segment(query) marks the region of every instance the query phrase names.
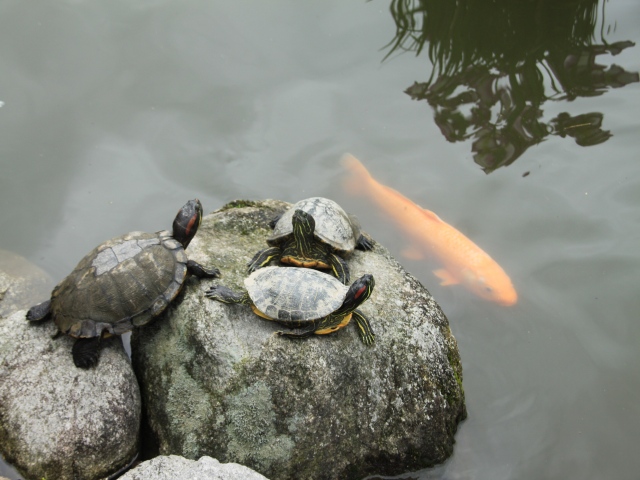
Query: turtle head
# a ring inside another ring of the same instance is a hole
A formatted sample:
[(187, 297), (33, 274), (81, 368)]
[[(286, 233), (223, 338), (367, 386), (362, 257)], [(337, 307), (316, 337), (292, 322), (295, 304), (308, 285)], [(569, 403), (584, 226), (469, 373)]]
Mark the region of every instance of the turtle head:
[(187, 202), (179, 211), (173, 223), (173, 237), (182, 244), (183, 248), (186, 248), (195, 235), (200, 225), (203, 212), (203, 208), (201, 203), (198, 199), (194, 199)]
[(303, 237), (308, 237), (313, 235), (315, 228), (315, 221), (312, 215), (302, 210), (297, 209), (294, 213), (292, 219), (292, 225), (295, 237), (299, 235)]
[(362, 303), (368, 299), (373, 291), (375, 284), (373, 275), (369, 274), (365, 274), (353, 282), (346, 295), (342, 307), (351, 310), (357, 308)]

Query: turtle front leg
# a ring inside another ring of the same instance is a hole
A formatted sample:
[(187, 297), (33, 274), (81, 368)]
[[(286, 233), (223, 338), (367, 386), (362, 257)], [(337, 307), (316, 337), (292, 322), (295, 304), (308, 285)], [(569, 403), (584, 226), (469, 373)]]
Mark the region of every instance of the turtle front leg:
[(277, 331), (276, 334), (280, 336), (285, 336), (291, 338), (304, 338), (313, 335), (316, 329), (316, 325), (312, 325), (305, 328), (298, 328), (286, 331)]
[(375, 334), (372, 329), (368, 320), (362, 313), (360, 310), (354, 310), (352, 313), (352, 319), (354, 319), (358, 329), (359, 334), (363, 343), (368, 346), (372, 345), (375, 341)]
[(211, 287), (205, 292), (205, 296), (213, 300), (219, 301), (223, 303), (234, 304), (245, 304), (249, 303), (249, 296), (246, 291), (242, 293), (237, 293), (225, 286), (220, 285), (216, 285)]
[(101, 337), (93, 337), (91, 338), (81, 338), (77, 339), (72, 348), (72, 353), (74, 364), (79, 368), (87, 369), (97, 364), (99, 358)]
[(189, 273), (199, 278), (214, 278), (220, 276), (220, 270), (214, 267), (212, 268), (207, 268), (203, 266), (192, 260), (188, 260), (186, 265)]
[(51, 313), (50, 309), (51, 303), (51, 299), (34, 306), (29, 309), (26, 315), (26, 320), (33, 322), (38, 322), (43, 321), (49, 318)]
[(345, 260), (344, 260), (339, 256), (333, 253), (331, 253), (328, 257), (329, 264), (334, 274), (343, 284), (347, 285), (350, 280), (350, 275), (349, 268)]
[(256, 270), (265, 266), (273, 259), (281, 256), (282, 250), (278, 247), (273, 247), (262, 250), (255, 254), (251, 261), (247, 264), (249, 273), (253, 272)]

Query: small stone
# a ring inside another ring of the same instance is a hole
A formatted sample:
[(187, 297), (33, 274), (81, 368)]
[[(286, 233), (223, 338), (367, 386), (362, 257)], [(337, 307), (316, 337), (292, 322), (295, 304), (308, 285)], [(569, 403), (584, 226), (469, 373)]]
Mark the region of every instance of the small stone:
[(190, 460), (174, 455), (168, 456), (159, 456), (142, 463), (122, 476), (119, 480), (241, 480), (269, 480), (263, 476), (247, 467), (234, 463), (221, 463), (216, 459), (206, 456), (201, 457), (198, 461)]

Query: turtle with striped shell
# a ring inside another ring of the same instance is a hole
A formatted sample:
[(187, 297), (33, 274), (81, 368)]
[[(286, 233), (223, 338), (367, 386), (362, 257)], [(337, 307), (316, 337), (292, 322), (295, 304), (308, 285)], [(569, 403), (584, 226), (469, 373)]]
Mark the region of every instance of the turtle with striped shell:
[(356, 217), (348, 214), (334, 201), (323, 197), (312, 197), (298, 202), (283, 214), (272, 221), (273, 233), (266, 241), (271, 247), (257, 252), (248, 264), (248, 271), (252, 272), (267, 265), (272, 259), (277, 259), (282, 263), (300, 267), (328, 270), (344, 284), (348, 284), (350, 279), (349, 268), (343, 257), (347, 256), (356, 249), (367, 250), (373, 248), (373, 242), (368, 236), (362, 233)]
[(212, 287), (204, 294), (209, 298), (225, 303), (250, 305), (255, 314), (265, 319), (274, 321), (292, 330), (278, 332), (278, 334), (293, 338), (301, 338), (316, 334), (328, 334), (343, 328), (354, 318), (361, 339), (365, 345), (373, 345), (375, 336), (367, 318), (357, 307), (370, 297), (375, 284), (373, 275), (365, 274), (348, 287), (335, 278), (315, 270), (296, 267), (265, 267), (254, 272), (243, 281), (247, 290), (239, 294), (227, 287), (219, 285)]

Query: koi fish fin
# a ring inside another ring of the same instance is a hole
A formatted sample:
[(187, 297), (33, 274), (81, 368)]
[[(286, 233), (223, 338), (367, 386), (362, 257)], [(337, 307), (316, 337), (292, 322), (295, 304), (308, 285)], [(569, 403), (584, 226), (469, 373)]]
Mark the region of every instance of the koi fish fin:
[(443, 269), (434, 270), (433, 272), (436, 276), (442, 280), (440, 285), (452, 285), (460, 283), (449, 271), (443, 268)]
[(415, 245), (412, 245), (402, 250), (401, 254), (406, 258), (412, 260), (421, 260), (425, 258), (425, 255), (423, 251)]
[(435, 221), (441, 223), (443, 222), (439, 216), (433, 212), (429, 210), (422, 208), (422, 211), (425, 216), (430, 220)]
[(344, 190), (353, 195), (361, 195), (371, 176), (370, 174), (364, 166), (357, 158), (350, 154), (347, 153), (342, 157), (341, 162), (342, 166), (347, 170), (348, 174), (344, 177), (343, 184)]

